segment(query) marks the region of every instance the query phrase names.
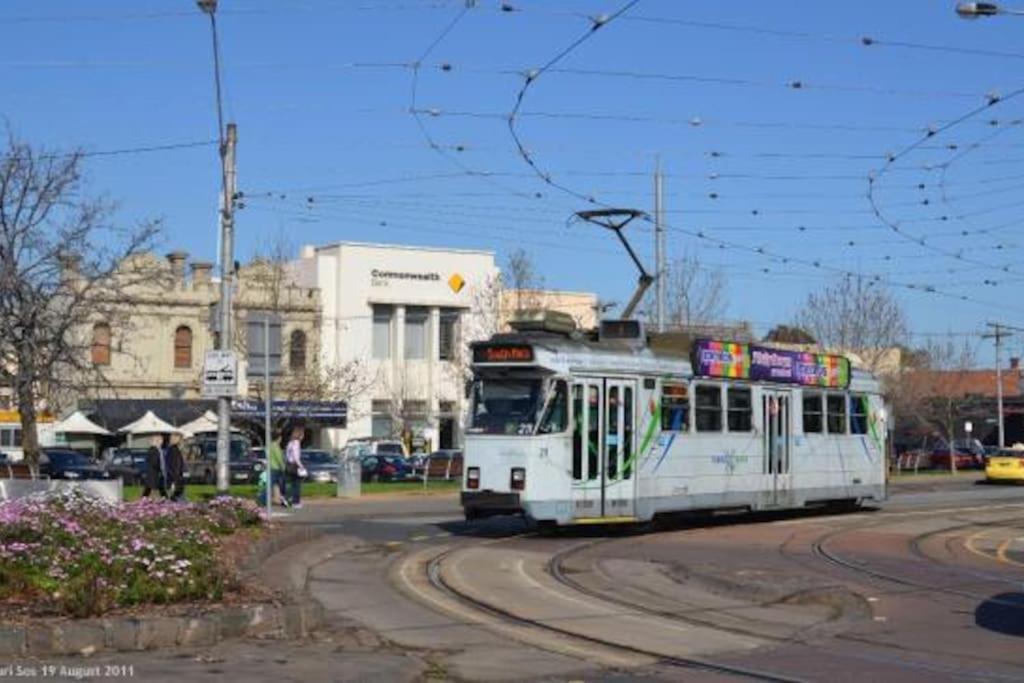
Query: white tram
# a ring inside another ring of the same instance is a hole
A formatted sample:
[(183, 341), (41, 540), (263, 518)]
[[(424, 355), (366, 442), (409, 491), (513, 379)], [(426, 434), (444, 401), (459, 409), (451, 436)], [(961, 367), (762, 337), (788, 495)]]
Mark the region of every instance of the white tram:
[(597, 336), (555, 330), (546, 317), (473, 345), (472, 407), (466, 434), (462, 502), (467, 518), (518, 512), (541, 523), (572, 524), (646, 521), (661, 513), (723, 509), (768, 510), (837, 502), (856, 504), (885, 498), (886, 414), (878, 383), (870, 374), (851, 369), (848, 358), (705, 340), (673, 345), (670, 335), (647, 338), (636, 321), (604, 321)]

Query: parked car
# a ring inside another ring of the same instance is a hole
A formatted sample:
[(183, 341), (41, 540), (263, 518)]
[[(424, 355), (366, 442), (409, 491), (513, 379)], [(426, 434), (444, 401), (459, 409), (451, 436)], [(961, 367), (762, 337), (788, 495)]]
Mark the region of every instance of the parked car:
[(413, 477), (412, 467), (404, 458), (385, 455), (368, 455), (361, 460), (363, 482), (381, 482), (404, 481)]
[(947, 446), (940, 446), (933, 449), (930, 455), (930, 464), (933, 469), (950, 469), (950, 450), (954, 451), (952, 455), (957, 470), (972, 469), (985, 469), (985, 457), (983, 452), (976, 452), (954, 444), (952, 450)]
[(461, 478), (463, 469), (463, 456), (462, 451), (454, 449), (442, 449), (424, 456), (414, 456), (412, 460), (413, 472), (420, 477), (426, 474), (428, 479), (443, 479), (448, 480)]
[(993, 483), (1024, 483), (1024, 444), (1017, 443), (1011, 448), (999, 450), (988, 458), (985, 466), (986, 481)]
[(40, 474), (53, 479), (84, 480), (106, 480), (115, 478), (103, 467), (95, 463), (87, 456), (79, 452), (68, 449), (46, 448), (40, 453), (39, 468)]
[(300, 453), (303, 464), (308, 474), (305, 480), (313, 482), (337, 482), (339, 465), (338, 460), (330, 451), (314, 449), (304, 450)]
[(126, 485), (140, 484), (144, 482), (148, 469), (148, 449), (131, 449), (125, 448), (115, 450), (111, 455), (110, 459), (105, 464), (105, 468), (112, 478), (121, 478)]
[[(217, 447), (216, 439), (201, 439), (192, 442), (185, 448), (186, 468), (192, 481), (209, 484), (216, 484), (216, 469)], [(256, 483), (264, 468), (264, 462), (250, 456), (249, 442), (245, 439), (232, 438), (230, 443), (229, 460), (229, 479), (231, 483)]]
[(390, 439), (373, 439), (359, 438), (349, 440), (345, 447), (346, 451), (354, 452), (358, 450), (361, 454), (380, 455), (389, 455), (401, 457), (406, 457), (407, 453), (403, 444), (400, 440)]

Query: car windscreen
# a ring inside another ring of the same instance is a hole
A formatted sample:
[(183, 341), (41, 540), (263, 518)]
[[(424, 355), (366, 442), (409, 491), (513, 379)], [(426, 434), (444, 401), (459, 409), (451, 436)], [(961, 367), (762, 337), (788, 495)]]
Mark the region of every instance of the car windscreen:
[(393, 443), (382, 443), (377, 445), (376, 449), (378, 454), (395, 455), (404, 455), (403, 449), (401, 444)]
[(303, 451), (301, 457), (304, 463), (309, 464), (336, 464), (336, 460), (331, 453), (324, 451)]

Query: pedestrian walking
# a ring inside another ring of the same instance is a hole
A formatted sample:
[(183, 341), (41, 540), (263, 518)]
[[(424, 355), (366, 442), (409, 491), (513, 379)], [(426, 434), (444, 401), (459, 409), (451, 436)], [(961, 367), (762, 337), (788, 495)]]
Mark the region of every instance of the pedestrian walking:
[(153, 436), (152, 444), (147, 452), (147, 468), (142, 496), (147, 499), (156, 488), (161, 497), (167, 498), (167, 464), (163, 444), (163, 435), (157, 434)]
[(179, 501), (183, 499), (185, 490), (185, 481), (184, 477), (185, 467), (185, 460), (180, 448), (181, 434), (173, 433), (164, 436), (162, 446), (164, 451), (166, 464), (166, 486), (169, 498), (173, 501)]
[(301, 508), (301, 485), (302, 479), (306, 472), (301, 459), (301, 445), (305, 430), (301, 427), (296, 427), (291, 430), (291, 434), (285, 452), (285, 469), (290, 491), (289, 500), (292, 507)]
[(284, 450), (286, 446), (285, 436), (281, 433), (276, 433), (267, 449), (270, 473), (268, 485), (272, 495), (276, 491), (279, 504), (289, 508), (289, 503), (286, 488)]

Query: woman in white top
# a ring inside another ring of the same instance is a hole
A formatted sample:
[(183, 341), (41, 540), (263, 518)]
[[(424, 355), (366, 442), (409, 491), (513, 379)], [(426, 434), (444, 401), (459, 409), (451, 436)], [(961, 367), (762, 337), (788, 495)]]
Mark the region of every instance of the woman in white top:
[(286, 447), (285, 458), (286, 477), (288, 485), (290, 502), (293, 507), (301, 507), (301, 486), (302, 476), (305, 472), (301, 457), (301, 445), (304, 435), (304, 429), (300, 427), (294, 427), (291, 433), (291, 437)]

